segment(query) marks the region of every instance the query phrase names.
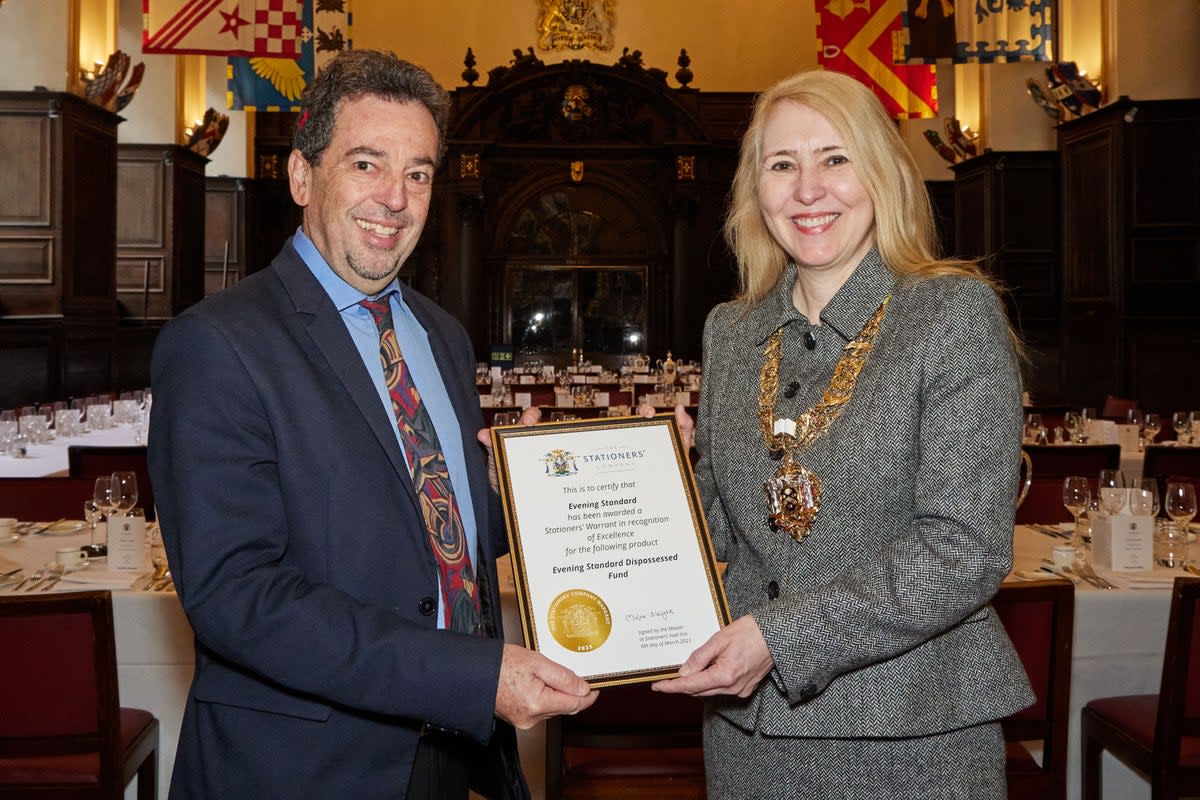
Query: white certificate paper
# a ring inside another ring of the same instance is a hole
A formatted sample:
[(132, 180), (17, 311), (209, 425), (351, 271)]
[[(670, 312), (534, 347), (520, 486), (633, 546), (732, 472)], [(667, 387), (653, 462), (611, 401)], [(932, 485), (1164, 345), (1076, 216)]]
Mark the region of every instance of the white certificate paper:
[(730, 619), (690, 466), (672, 415), (650, 418), (634, 417), (494, 428), (492, 433), (509, 532), (514, 574), (526, 645), (574, 671), (595, 687), (654, 680), (676, 675), (679, 664)]

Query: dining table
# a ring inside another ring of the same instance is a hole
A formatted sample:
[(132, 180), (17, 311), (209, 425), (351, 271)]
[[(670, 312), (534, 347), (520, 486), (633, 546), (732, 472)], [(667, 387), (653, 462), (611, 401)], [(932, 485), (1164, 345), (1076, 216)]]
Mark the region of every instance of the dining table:
[(28, 445), (24, 456), (0, 455), (0, 478), (64, 476), (68, 474), (68, 448), (73, 445), (106, 446), (128, 446), (146, 443), (139, 440), (132, 424), (118, 423), (111, 427), (69, 436), (55, 437), (48, 442)]
[[(1145, 573), (1119, 573), (1097, 570), (1118, 586), (1114, 589), (1100, 589), (1083, 580), (1076, 581), (1068, 744), (1067, 796), (1071, 800), (1081, 798), (1080, 775), (1081, 748), (1080, 711), (1090, 700), (1109, 696), (1158, 693), (1174, 578), (1188, 575), (1182, 569), (1157, 567)], [(1054, 545), (1069, 544), (1071, 524), (1047, 526), (1016, 525), (1013, 538), (1014, 554), (1011, 581), (1040, 571), (1044, 559), (1051, 559)], [(1138, 800), (1151, 798), (1148, 782), (1105, 751), (1102, 763), (1104, 797)]]
[[(1075, 586), (1075, 617), (1071, 677), (1068, 798), (1080, 798), (1080, 709), (1091, 699), (1113, 695), (1151, 693), (1158, 691), (1170, 604), (1170, 582), (1183, 571), (1158, 568), (1145, 575), (1113, 575), (1120, 588), (1103, 590), (1081, 581)], [(130, 588), (140, 574), (112, 575), (103, 560), (93, 560), (87, 567), (68, 574), (48, 591), (59, 592), (100, 589), (112, 590), (120, 697), (122, 705), (148, 709), (160, 722), (159, 796), (166, 797), (181, 721), (193, 669), (192, 632), (174, 591), (143, 591)], [(67, 520), (48, 532), (25, 535), (0, 544), (0, 556), (23, 566), (27, 573), (53, 559), (57, 547), (84, 545), (89, 539), (85, 524)], [(1051, 534), (1024, 524), (1015, 528), (1012, 580), (1036, 572), (1069, 533), (1069, 525), (1050, 526)], [(517, 732), (521, 761), (535, 800), (545, 797), (545, 725)], [(1103, 768), (1106, 796), (1134, 800), (1151, 797), (1147, 782), (1106, 753)], [(522, 635), (509, 558), (504, 556), (498, 564), (506, 640), (521, 643)], [(145, 571), (151, 569), (150, 558), (162, 553), (160, 546), (149, 547)]]

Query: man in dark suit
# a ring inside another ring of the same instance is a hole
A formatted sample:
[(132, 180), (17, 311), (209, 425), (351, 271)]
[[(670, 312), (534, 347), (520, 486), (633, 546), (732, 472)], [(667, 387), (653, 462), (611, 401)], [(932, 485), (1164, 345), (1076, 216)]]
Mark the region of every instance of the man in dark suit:
[(179, 596), (195, 633), (196, 668), (184, 716), (171, 788), (171, 798), (466, 798), (468, 782), (491, 798), (528, 796), (517, 762), (513, 729), (584, 708), (596, 697), (579, 677), (534, 652), (503, 642), (494, 559), (505, 547), (502, 523), (478, 434), (482, 424), (474, 383), (474, 353), (463, 327), (428, 299), (396, 281), (427, 217), (434, 170), (443, 153), (449, 98), (426, 71), (387, 53), (349, 50), (327, 65), (306, 92), (288, 169), (292, 196), (303, 209), (303, 225), (267, 269), (200, 303), (165, 326), (154, 352), (150, 463), (165, 544)]

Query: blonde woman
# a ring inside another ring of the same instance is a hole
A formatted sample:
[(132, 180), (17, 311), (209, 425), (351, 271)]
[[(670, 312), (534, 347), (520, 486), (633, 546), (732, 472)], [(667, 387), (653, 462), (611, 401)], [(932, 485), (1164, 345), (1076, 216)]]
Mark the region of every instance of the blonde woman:
[(1004, 747), (998, 720), (1034, 701), (1018, 657), (988, 602), (1009, 569), (1022, 418), (1018, 354), (999, 298), (973, 263), (937, 257), (930, 204), (914, 162), (875, 96), (852, 77), (813, 70), (783, 80), (759, 97), (742, 148), (725, 231), (740, 267), (741, 295), (711, 311), (704, 332), (705, 376), (696, 435), (699, 486), (719, 559), (729, 562), (724, 584), (736, 620), (693, 652), (676, 679), (656, 684), (657, 690), (710, 697), (704, 730), (709, 798), (1005, 798)]

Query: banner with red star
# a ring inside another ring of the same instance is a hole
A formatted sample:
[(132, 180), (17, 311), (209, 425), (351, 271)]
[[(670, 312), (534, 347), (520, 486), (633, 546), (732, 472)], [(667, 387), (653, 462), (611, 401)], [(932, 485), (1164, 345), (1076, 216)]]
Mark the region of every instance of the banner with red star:
[(903, 56), (904, 36), (901, 19), (906, 6), (905, 0), (814, 0), (818, 16), (818, 63), (826, 69), (851, 75), (872, 89), (894, 118), (935, 118), (938, 114), (936, 71), (934, 66), (896, 64)]
[(295, 58), (300, 55), (303, 32), (303, 0), (143, 0), (143, 53), (203, 54)]

